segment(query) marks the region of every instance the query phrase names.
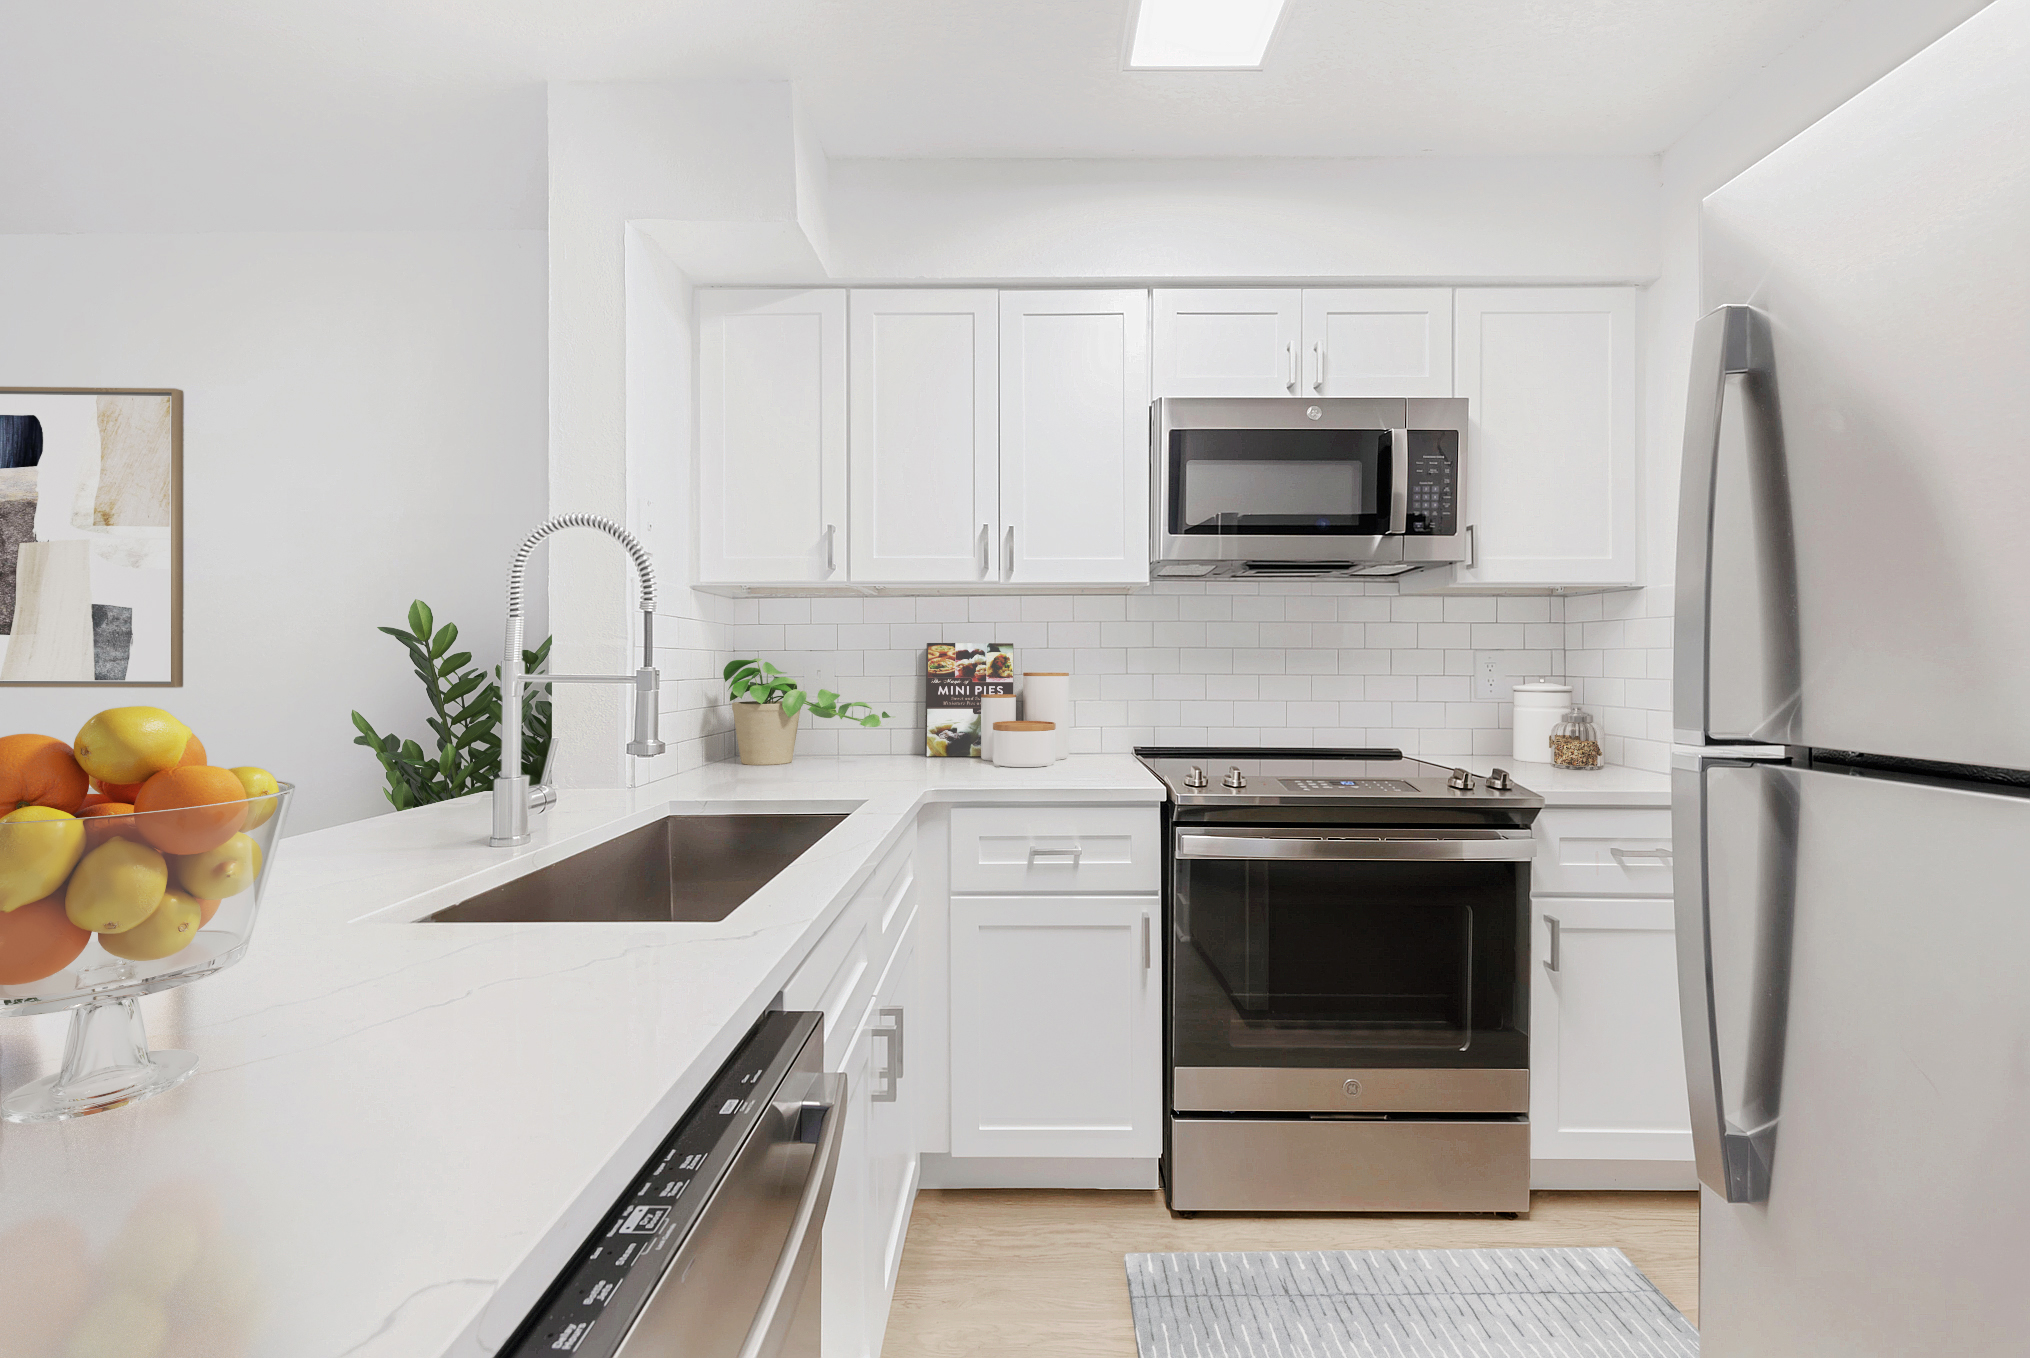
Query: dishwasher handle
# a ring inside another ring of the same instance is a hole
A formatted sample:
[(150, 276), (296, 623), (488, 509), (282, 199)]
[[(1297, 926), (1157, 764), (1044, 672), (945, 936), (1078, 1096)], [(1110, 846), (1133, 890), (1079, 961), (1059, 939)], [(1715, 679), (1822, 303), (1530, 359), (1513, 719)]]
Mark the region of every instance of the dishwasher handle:
[(798, 1124), (798, 1140), (816, 1143), (792, 1226), (765, 1291), (755, 1319), (737, 1358), (778, 1358), (784, 1351), (798, 1304), (815, 1264), (836, 1173), (839, 1147), (843, 1131), (847, 1086), (844, 1074), (830, 1073), (823, 1075), (815, 1092), (803, 1101)]

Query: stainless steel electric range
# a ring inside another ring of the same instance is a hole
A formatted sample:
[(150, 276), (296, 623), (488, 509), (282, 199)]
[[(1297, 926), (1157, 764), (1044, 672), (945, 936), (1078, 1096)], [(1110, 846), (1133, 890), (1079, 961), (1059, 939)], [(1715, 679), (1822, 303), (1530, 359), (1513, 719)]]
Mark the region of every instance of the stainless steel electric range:
[(1170, 1205), (1178, 1211), (1526, 1211), (1528, 1207), (1528, 912), (1532, 825), (1543, 800), (1498, 771), (1486, 779), (1384, 750), (1147, 748), (1136, 754), (1170, 789), (1165, 815), (1166, 1108), (1164, 1179)]

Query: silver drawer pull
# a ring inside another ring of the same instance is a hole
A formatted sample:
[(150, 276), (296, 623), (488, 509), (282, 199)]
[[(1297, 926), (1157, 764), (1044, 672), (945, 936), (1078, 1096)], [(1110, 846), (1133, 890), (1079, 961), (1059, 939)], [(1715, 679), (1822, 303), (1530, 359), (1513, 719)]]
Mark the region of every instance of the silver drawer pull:
[(1616, 846), (1610, 846), (1609, 851), (1616, 863), (1625, 867), (1630, 865), (1630, 860), (1650, 859), (1654, 861), (1652, 865), (1669, 867), (1673, 861), (1673, 851), (1666, 847), (1647, 849), (1626, 849)]
[(1082, 853), (1082, 847), (1056, 848), (1030, 846), (1028, 850), (1028, 860), (1033, 864), (1040, 859), (1053, 859), (1067, 862), (1070, 866), (1078, 866)]
[(1549, 938), (1549, 956), (1543, 963), (1545, 970), (1556, 975), (1561, 969), (1561, 921), (1556, 917), (1545, 915), (1544, 920), (1548, 928)]

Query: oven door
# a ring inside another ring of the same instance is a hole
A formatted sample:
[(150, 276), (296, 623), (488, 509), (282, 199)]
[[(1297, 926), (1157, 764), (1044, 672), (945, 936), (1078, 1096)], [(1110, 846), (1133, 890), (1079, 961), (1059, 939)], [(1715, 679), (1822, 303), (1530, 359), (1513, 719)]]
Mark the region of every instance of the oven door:
[(1172, 1106), (1176, 1111), (1410, 1113), (1527, 1111), (1528, 871), (1535, 844), (1528, 830), (1247, 828), (1176, 825), (1173, 832), (1171, 914), (1168, 933)]
[(1155, 436), (1156, 556), (1163, 561), (1304, 561), (1365, 562), (1400, 559), (1409, 506), (1409, 442), (1402, 426), (1403, 402), (1386, 400), (1168, 399), (1160, 402)]

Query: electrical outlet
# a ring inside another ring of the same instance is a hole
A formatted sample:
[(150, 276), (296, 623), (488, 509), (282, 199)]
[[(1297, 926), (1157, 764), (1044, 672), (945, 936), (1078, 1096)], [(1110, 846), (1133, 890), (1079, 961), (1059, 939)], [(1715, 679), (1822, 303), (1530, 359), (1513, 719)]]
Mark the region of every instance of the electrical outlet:
[(1473, 658), (1474, 696), (1477, 701), (1498, 701), (1501, 695), (1501, 657), (1499, 652), (1475, 652)]

